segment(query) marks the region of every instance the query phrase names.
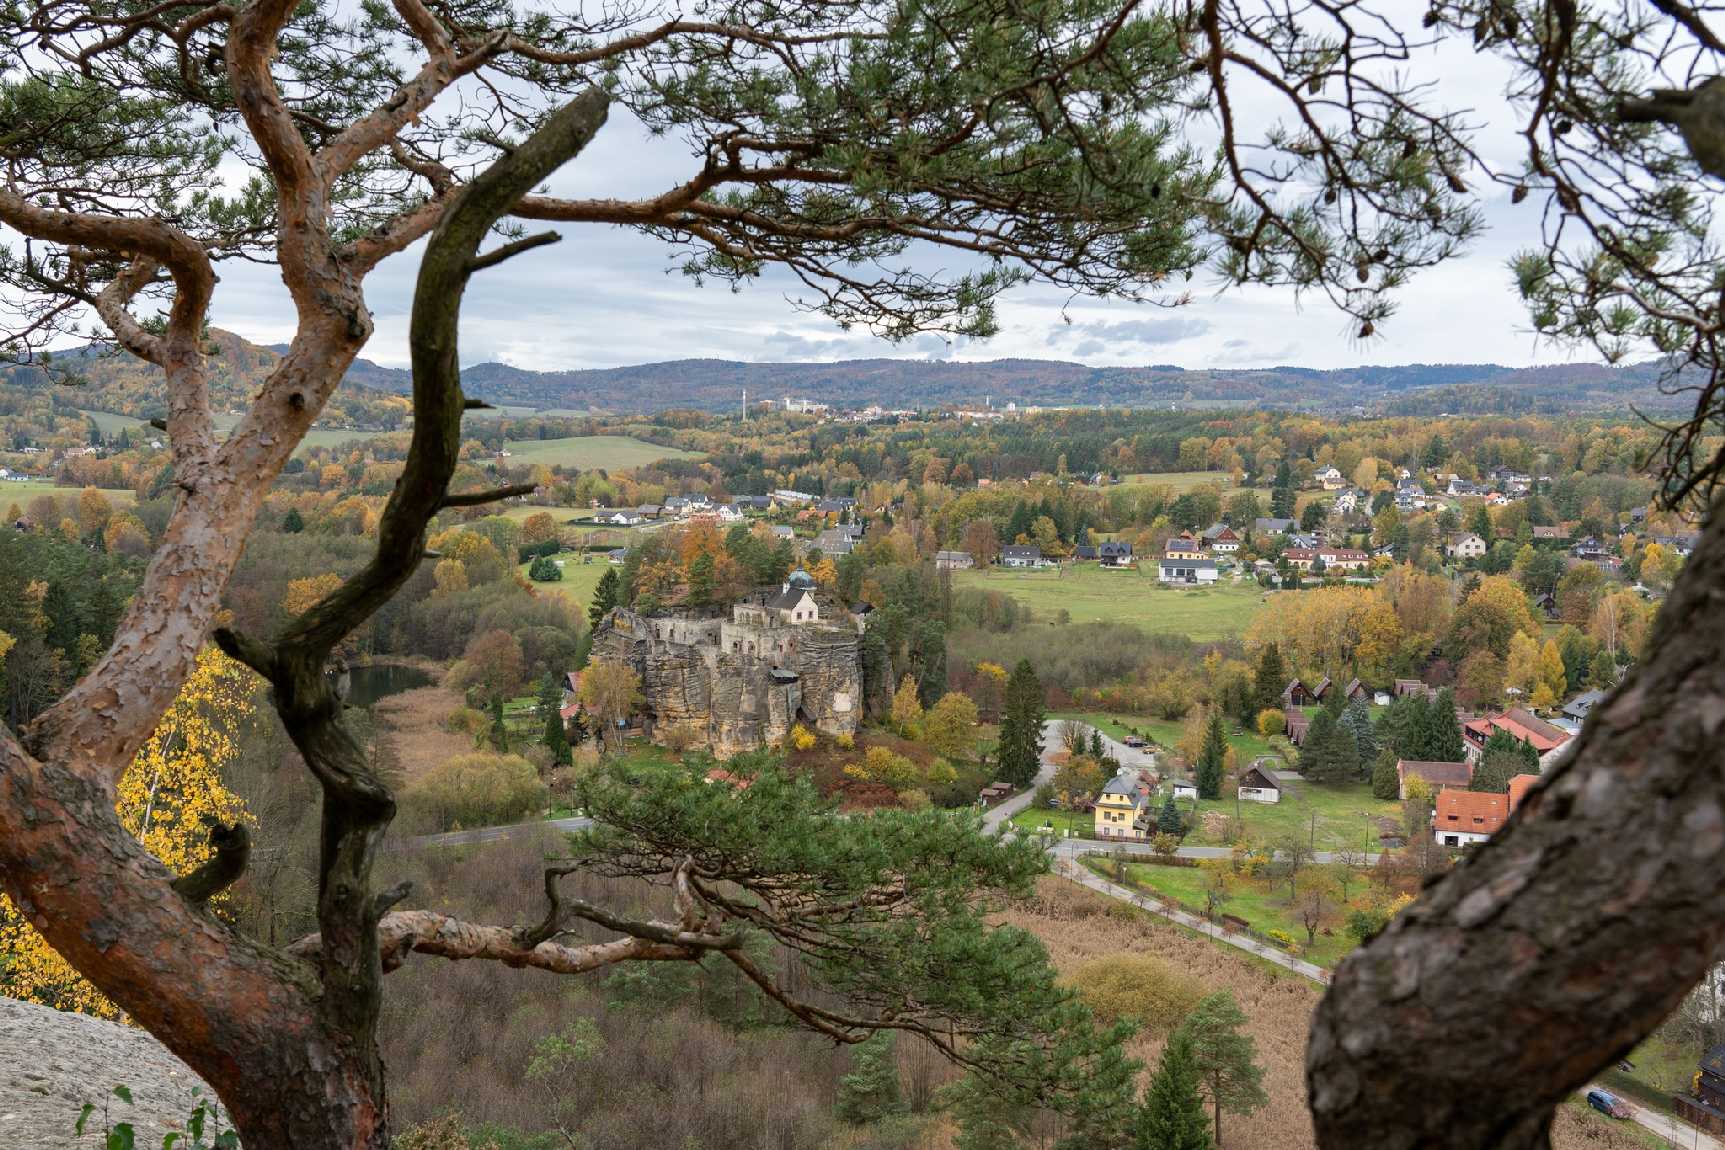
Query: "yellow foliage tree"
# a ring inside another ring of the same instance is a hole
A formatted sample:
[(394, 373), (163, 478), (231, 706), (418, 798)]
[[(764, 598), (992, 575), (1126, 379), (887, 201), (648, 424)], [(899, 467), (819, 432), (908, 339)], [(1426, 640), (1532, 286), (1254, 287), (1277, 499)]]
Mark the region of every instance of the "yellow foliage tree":
[(892, 698), (891, 716), (893, 723), (903, 733), (910, 735), (923, 717), (923, 709), (919, 699), (915, 680), (907, 673)]
[[(254, 685), (247, 672), (211, 647), (200, 654), (196, 669), (120, 781), (116, 806), (125, 828), (172, 871), (184, 875), (210, 858), (209, 821), (229, 824), (254, 821), (242, 803), (222, 782), (222, 768), (237, 755), (239, 726), (253, 710)], [(117, 1017), (120, 1011), (53, 950), (4, 895), (0, 895), (0, 991), (11, 997), (103, 1017)]]

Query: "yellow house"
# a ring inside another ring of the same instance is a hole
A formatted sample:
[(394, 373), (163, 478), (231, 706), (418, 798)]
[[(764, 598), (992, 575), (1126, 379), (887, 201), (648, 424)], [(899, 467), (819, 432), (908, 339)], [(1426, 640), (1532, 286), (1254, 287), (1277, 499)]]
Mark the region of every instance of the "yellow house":
[(1195, 539), (1189, 534), (1183, 533), (1182, 535), (1168, 539), (1166, 546), (1166, 558), (1189, 560), (1207, 558), (1208, 554), (1203, 543)]
[(1094, 819), (1095, 837), (1102, 839), (1139, 837), (1140, 833), (1135, 826), (1135, 821), (1148, 801), (1136, 775), (1116, 775), (1105, 784), (1097, 798), (1094, 807)]

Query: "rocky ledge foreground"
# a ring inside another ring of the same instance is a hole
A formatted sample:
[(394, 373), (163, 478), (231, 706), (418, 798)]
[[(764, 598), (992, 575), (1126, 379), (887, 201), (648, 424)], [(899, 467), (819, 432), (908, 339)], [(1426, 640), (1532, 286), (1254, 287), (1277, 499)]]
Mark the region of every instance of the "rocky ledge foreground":
[[(181, 1128), (196, 1102), (192, 1090), (201, 1088), (206, 1099), (211, 1093), (191, 1071), (147, 1033), (136, 1028), (0, 997), (0, 1146), (12, 1150), (42, 1150), (102, 1146), (103, 1108), (111, 1121), (132, 1123), (139, 1146), (160, 1146), (165, 1133)], [(73, 1133), (80, 1112), (86, 1101), (97, 1107), (81, 1139)], [(117, 1084), (129, 1088), (135, 1103), (128, 1105), (111, 1093)]]

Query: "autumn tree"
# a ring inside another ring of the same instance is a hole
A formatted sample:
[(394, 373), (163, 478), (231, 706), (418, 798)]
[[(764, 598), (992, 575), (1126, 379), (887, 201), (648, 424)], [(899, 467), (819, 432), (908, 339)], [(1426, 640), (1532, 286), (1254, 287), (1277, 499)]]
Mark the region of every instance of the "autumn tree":
[(587, 710), (601, 721), (606, 744), (613, 747), (621, 736), (620, 726), (636, 713), (643, 700), (640, 677), (635, 670), (626, 663), (610, 660), (595, 660), (583, 671), (578, 694), (579, 700)]
[(516, 694), (525, 682), (526, 670), (521, 644), (514, 634), (499, 628), (475, 635), (468, 643), (461, 658), (448, 674), (446, 683), (455, 689), (473, 691), (486, 706), (497, 704)]
[[(190, 890), (189, 877), (221, 854), (227, 866), (246, 849), (252, 819), (241, 800), (224, 785), (221, 772), (237, 755), (241, 725), (254, 709), (255, 682), (244, 668), (208, 647), (199, 654), (194, 671), (120, 779), (116, 800), (117, 814), (127, 831), (174, 873), (187, 876), (180, 888)], [(44, 940), (5, 895), (0, 898), (0, 992), (62, 1009), (114, 1018), (122, 1011)], [(0, 638), (0, 657), (7, 644)], [(212, 837), (212, 826), (222, 832)]]
[(973, 700), (963, 693), (954, 691), (946, 694), (924, 714), (922, 726), (923, 739), (932, 750), (947, 758), (974, 758), (977, 733), (978, 710)]

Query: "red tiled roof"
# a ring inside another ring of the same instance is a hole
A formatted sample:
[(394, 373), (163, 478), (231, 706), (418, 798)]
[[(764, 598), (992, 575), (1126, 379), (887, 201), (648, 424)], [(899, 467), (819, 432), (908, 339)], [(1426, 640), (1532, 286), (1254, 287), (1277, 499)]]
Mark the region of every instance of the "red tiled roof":
[(1465, 724), (1465, 729), (1476, 735), (1475, 741), (1482, 745), (1495, 730), (1502, 730), (1519, 739), (1528, 742), (1541, 755), (1567, 742), (1571, 736), (1567, 732), (1548, 723), (1522, 708), (1513, 708), (1500, 714), (1481, 717)]
[(1508, 800), (1506, 795), (1446, 788), (1437, 795), (1433, 824), (1434, 830), (1491, 835), (1502, 826), (1508, 815)]
[(1524, 800), (1528, 792), (1541, 777), (1536, 774), (1518, 774), (1510, 779), (1508, 783), (1508, 806), (1511, 813), (1518, 809)]

